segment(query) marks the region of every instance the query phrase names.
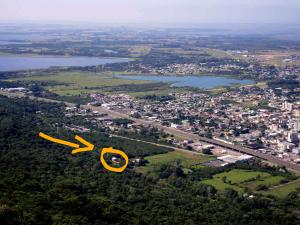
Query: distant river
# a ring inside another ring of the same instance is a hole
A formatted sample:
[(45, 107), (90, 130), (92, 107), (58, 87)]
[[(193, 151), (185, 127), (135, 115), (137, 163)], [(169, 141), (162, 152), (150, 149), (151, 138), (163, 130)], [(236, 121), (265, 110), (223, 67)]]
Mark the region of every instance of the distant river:
[(62, 56), (46, 56), (16, 55), (0, 55), (0, 71), (13, 71), (18, 70), (41, 69), (45, 69), (51, 67), (57, 67), (80, 66), (88, 66), (101, 65), (109, 63), (127, 62), (130, 59), (122, 58), (112, 58), (90, 57), (86, 57), (72, 56), (68, 57)]
[(144, 80), (151, 81), (164, 82), (171, 83), (171, 86), (178, 87), (191, 87), (204, 89), (208, 89), (221, 86), (228, 86), (234, 84), (241, 84), (245, 85), (254, 83), (254, 81), (245, 79), (240, 80), (240, 79), (229, 78), (225, 77), (209, 75), (205, 76), (152, 76), (146, 75), (148, 76), (126, 76), (120, 75), (119, 78), (123, 78), (137, 80)]

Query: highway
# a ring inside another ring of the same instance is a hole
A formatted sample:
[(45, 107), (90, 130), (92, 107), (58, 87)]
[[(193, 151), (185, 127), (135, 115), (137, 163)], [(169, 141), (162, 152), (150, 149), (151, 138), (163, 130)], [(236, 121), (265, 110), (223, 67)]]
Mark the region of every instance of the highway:
[[(230, 150), (232, 150), (251, 155), (281, 166), (284, 166), (293, 170), (300, 172), (300, 165), (288, 162), (278, 158), (271, 155), (264, 154), (249, 148), (244, 147), (239, 145), (235, 145), (229, 144), (216, 140), (198, 136), (198, 135), (190, 133), (173, 128), (164, 126), (156, 122), (133, 118), (126, 114), (108, 109), (100, 106), (81, 105), (81, 107), (102, 113), (107, 114), (114, 118), (124, 118), (129, 119), (135, 122), (136, 124), (150, 126), (162, 129), (167, 133), (184, 138), (189, 140), (205, 142), (206, 143), (215, 145)], [(30, 99), (35, 99), (35, 100), (51, 102), (62, 103), (66, 104), (68, 106), (75, 106), (75, 103), (64, 102), (43, 98), (30, 96)], [(25, 97), (22, 96), (0, 91), (0, 94), (5, 95), (9, 97)]]
[(162, 147), (173, 149), (177, 151), (179, 151), (190, 154), (195, 155), (203, 156), (205, 154), (203, 154), (199, 152), (192, 151), (184, 149), (171, 146), (157, 143), (151, 142), (146, 141), (137, 139), (131, 138), (126, 137), (117, 135), (112, 135), (110, 136), (115, 137), (123, 139), (131, 140), (136, 142), (140, 142), (149, 144)]
[(114, 111), (108, 109), (103, 107), (89, 106), (84, 106), (84, 107), (92, 109), (93, 111), (97, 111), (102, 113), (106, 113), (111, 116), (117, 118), (125, 118), (129, 119), (133, 121), (137, 124), (150, 126), (155, 127), (162, 129), (167, 133), (175, 135), (189, 140), (205, 142), (206, 143), (215, 145), (227, 149), (236, 151), (254, 156), (278, 165), (286, 167), (300, 172), (300, 165), (299, 165), (285, 161), (271, 155), (264, 154), (249, 148), (244, 147), (239, 145), (235, 145), (229, 144), (216, 140), (198, 136), (198, 135), (179, 130), (174, 128), (168, 127), (162, 125), (152, 121), (148, 121), (140, 119), (133, 118), (126, 114)]

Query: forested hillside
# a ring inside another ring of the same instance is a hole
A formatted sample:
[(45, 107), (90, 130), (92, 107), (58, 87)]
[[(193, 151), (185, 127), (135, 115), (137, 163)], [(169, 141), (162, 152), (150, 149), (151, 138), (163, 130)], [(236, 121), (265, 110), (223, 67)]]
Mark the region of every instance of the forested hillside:
[[(29, 100), (0, 97), (0, 224), (7, 224), (174, 224), (267, 224), (300, 224), (295, 215), (300, 200), (294, 195), (280, 200), (269, 196), (250, 198), (239, 195), (236, 191), (229, 189), (221, 193), (211, 186), (199, 183), (202, 178), (211, 177), (218, 170), (206, 168), (187, 174), (183, 173), (180, 166), (162, 166), (158, 175), (137, 173), (132, 167), (127, 168), (124, 173), (118, 174), (106, 171), (99, 162), (99, 149), (105, 146), (113, 146), (124, 150), (131, 157), (148, 155), (170, 151), (170, 149), (129, 141), (109, 138), (106, 134), (99, 132), (92, 132), (82, 136), (97, 146), (96, 151), (72, 155), (70, 149), (38, 138), (38, 132), (42, 131), (48, 134), (73, 141), (74, 135), (55, 127), (55, 123), (70, 123), (72, 119), (63, 116), (64, 106), (59, 104), (35, 102)], [(78, 118), (77, 124), (86, 123)]]

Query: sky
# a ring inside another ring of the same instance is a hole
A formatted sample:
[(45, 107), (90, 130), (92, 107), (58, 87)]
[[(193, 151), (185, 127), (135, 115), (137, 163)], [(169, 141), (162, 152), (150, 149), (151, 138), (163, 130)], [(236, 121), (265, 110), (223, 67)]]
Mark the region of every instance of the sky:
[(56, 21), (74, 21), (106, 23), (138, 23), (161, 24), (191, 23), (195, 24), (200, 23), (257, 23), (266, 24), (270, 23), (275, 24), (300, 24), (300, 0), (0, 0), (0, 21)]

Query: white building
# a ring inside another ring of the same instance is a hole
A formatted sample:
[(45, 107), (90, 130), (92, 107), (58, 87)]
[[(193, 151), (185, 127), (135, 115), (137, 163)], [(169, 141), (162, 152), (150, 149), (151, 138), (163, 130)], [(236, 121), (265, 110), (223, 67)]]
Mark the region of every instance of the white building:
[(19, 87), (17, 88), (8, 88), (7, 90), (10, 92), (21, 92), (29, 90), (27, 88)]
[(282, 109), (285, 110), (292, 111), (293, 109), (293, 104), (286, 101), (285, 101), (282, 106)]
[(278, 145), (279, 151), (283, 152), (284, 151), (291, 151), (295, 146), (295, 144), (288, 142), (284, 141), (282, 142), (278, 142)]
[(292, 153), (299, 155), (300, 155), (300, 148), (294, 148), (292, 151)]
[(170, 126), (173, 128), (176, 128), (177, 129), (181, 128), (181, 125), (175, 124), (173, 123), (172, 122)]
[(228, 155), (217, 157), (217, 159), (222, 161), (226, 163), (222, 164), (223, 165), (233, 164), (239, 162), (247, 161), (253, 158), (253, 156), (248, 155), (244, 154), (239, 156), (232, 155)]

